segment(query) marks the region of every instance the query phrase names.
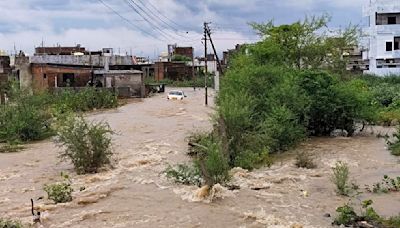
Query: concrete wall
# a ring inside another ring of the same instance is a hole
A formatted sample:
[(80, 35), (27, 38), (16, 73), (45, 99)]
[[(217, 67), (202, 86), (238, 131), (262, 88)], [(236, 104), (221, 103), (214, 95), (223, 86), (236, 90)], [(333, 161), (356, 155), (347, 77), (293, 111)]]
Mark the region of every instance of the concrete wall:
[(33, 82), (33, 78), (31, 70), (31, 66), (29, 62), (29, 57), (23, 56), (17, 56), (15, 59), (15, 67), (18, 73), (20, 84), (21, 89), (28, 92), (28, 93), (32, 93), (33, 92), (32, 88)]
[(65, 87), (66, 84), (63, 80), (63, 74), (74, 74), (74, 83), (71, 83), (70, 87), (86, 87), (87, 83), (91, 78), (91, 68), (78, 68), (59, 66), (55, 66), (43, 64), (32, 64), (32, 83), (34, 91), (40, 91), (55, 87), (57, 80), (57, 87)]
[(191, 66), (187, 66), (186, 63), (182, 62), (156, 62), (154, 65), (154, 69), (155, 79), (156, 81), (160, 81), (164, 79), (179, 80), (186, 80), (191, 78), (192, 72), (192, 68)]
[[(109, 88), (112, 87), (119, 88), (128, 88), (130, 89), (126, 92), (131, 94), (120, 94), (121, 96), (126, 97), (134, 96), (139, 97), (144, 97), (145, 95), (145, 91), (144, 78), (143, 73), (113, 73), (109, 74), (104, 74), (105, 87)], [(121, 93), (123, 90), (121, 89)]]
[(64, 55), (44, 55), (42, 56), (31, 56), (30, 59), (31, 63), (44, 64), (50, 63), (51, 64), (75, 65), (79, 65), (88, 66), (92, 65), (95, 66), (104, 67), (106, 64), (108, 58), (108, 65), (134, 65), (133, 58), (130, 56), (109, 56), (111, 57), (101, 56), (92, 56), (86, 55), (82, 56)]

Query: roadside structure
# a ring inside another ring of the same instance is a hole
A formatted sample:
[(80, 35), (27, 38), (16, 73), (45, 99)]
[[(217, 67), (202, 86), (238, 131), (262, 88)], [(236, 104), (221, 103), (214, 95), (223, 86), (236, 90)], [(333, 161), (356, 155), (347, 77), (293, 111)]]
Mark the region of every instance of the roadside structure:
[[(27, 89), (33, 91), (54, 90), (55, 88), (74, 87), (85, 87), (89, 85), (100, 87), (99, 85), (117, 90), (122, 89), (121, 96), (131, 96), (144, 97), (144, 80), (141, 71), (130, 71), (136, 68), (135, 59), (131, 56), (126, 56), (114, 55), (112, 48), (104, 48), (100, 51), (88, 51), (79, 45), (75, 47), (41, 47), (35, 49), (35, 55), (30, 57), (20, 54), (15, 56), (15, 64), (14, 75), (20, 82), (21, 88)], [(119, 83), (104, 83), (107, 77), (117, 77), (118, 75), (122, 76), (126, 79), (117, 80)], [(102, 70), (104, 72), (98, 73)]]
[(364, 28), (364, 32), (365, 36), (363, 42), (363, 59), (369, 62), (369, 67), (363, 72), (369, 74), (373, 74), (381, 76), (390, 75), (400, 75), (400, 2), (392, 0), (367, 0), (367, 2), (363, 9), (363, 15), (368, 26)]

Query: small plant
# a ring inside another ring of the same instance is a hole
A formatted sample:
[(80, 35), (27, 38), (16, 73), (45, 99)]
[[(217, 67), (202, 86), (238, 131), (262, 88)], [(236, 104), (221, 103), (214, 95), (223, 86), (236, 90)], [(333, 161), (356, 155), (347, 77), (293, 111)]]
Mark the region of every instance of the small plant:
[(393, 142), (391, 141), (387, 138), (386, 141), (388, 145), (389, 149), (390, 150), (392, 155), (396, 156), (400, 156), (400, 127), (398, 127), (397, 130), (397, 132), (393, 134), (394, 141)]
[(104, 166), (111, 163), (111, 158), (113, 154), (111, 147), (111, 141), (112, 143), (111, 135), (115, 133), (110, 128), (108, 124), (102, 122), (98, 123), (89, 123), (85, 121), (83, 117), (69, 117), (62, 125), (58, 127), (56, 142), (61, 146), (65, 147), (64, 151), (60, 153), (60, 159), (70, 159), (72, 162), (78, 174), (95, 173)]
[(335, 225), (340, 225), (349, 226), (353, 224), (357, 219), (357, 213), (353, 210), (355, 209), (348, 204), (343, 205), (345, 206), (339, 207), (335, 210), (338, 214), (333, 223)]
[(380, 182), (373, 184), (373, 186), (372, 191), (368, 186), (367, 189), (368, 190), (375, 193), (380, 193), (399, 192), (400, 190), (400, 176), (395, 178), (392, 178), (387, 175), (384, 175), (383, 180)]
[(361, 216), (357, 214), (352, 206), (350, 206), (350, 202), (346, 204), (343, 206), (337, 208), (336, 211), (338, 214), (333, 223), (333, 225), (339, 225), (337, 226), (343, 225), (347, 227), (351, 226), (356, 227), (358, 222), (367, 222), (371, 223), (376, 224), (380, 223), (382, 220), (381, 218), (375, 211), (371, 206), (373, 202), (371, 201), (373, 200), (367, 200), (362, 202), (362, 207), (363, 211)]
[(337, 193), (341, 195), (346, 196), (350, 193), (349, 192), (350, 189), (348, 185), (349, 177), (349, 169), (347, 164), (343, 162), (339, 161), (339, 163), (338, 161), (333, 169), (333, 174), (331, 179), (334, 184), (335, 184), (337, 189)]
[(362, 202), (362, 208), (364, 209), (363, 216), (364, 217), (366, 221), (370, 222), (374, 222), (381, 221), (381, 218), (376, 212), (372, 206), (373, 202), (372, 200), (366, 200)]
[(72, 201), (72, 194), (73, 190), (71, 186), (71, 182), (68, 175), (61, 173), (62, 178), (65, 179), (61, 182), (58, 182), (53, 184), (49, 184), (44, 186), (44, 190), (47, 194), (49, 199), (53, 201), (57, 204), (60, 203), (64, 203)]
[(24, 149), (25, 147), (15, 144), (3, 144), (5, 145), (0, 145), (0, 153), (12, 153), (19, 152), (19, 151)]
[(400, 227), (400, 213), (398, 216), (394, 216), (384, 221), (383, 220), (383, 224), (387, 227), (392, 228), (396, 228)]
[(300, 152), (298, 152), (296, 157), (296, 161), (295, 165), (299, 168), (313, 169), (317, 167), (314, 161), (314, 160), (313, 156), (309, 153), (304, 151)]
[(183, 184), (186, 185), (194, 185), (201, 186), (202, 182), (200, 171), (197, 166), (191, 166), (184, 164), (180, 164), (175, 167), (169, 166), (165, 171), (167, 178), (172, 179), (177, 183)]
[(21, 222), (19, 221), (7, 219), (0, 218), (0, 228), (22, 228), (23, 226)]

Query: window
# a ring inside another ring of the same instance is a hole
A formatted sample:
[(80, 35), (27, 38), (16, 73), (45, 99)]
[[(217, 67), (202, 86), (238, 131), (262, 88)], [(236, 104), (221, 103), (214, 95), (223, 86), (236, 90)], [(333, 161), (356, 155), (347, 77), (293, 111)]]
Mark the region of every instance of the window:
[(397, 21), (395, 16), (389, 16), (388, 19), (388, 24), (390, 25), (397, 24)]
[(392, 42), (386, 42), (386, 51), (392, 51), (393, 49), (392, 50), (393, 46), (392, 48), (393, 44)]
[(394, 37), (394, 50), (400, 50), (400, 37)]
[(43, 74), (43, 78), (46, 79), (47, 77), (47, 75), (45, 74)]

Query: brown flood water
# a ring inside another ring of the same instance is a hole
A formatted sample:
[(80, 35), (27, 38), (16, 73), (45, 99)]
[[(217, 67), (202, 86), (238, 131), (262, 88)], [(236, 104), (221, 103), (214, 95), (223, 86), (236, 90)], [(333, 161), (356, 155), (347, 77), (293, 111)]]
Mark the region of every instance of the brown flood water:
[[(61, 171), (70, 173), (75, 191), (73, 202), (55, 206), (43, 199), (36, 202), (43, 215), (42, 227), (290, 227), (297, 224), (307, 227), (331, 227), (332, 218), (324, 218), (325, 212), (335, 216), (335, 208), (348, 201), (348, 198), (337, 196), (333, 185), (330, 180), (331, 168), (339, 160), (347, 162), (350, 166), (352, 179), (363, 189), (365, 185), (370, 185), (381, 180), (384, 174), (394, 177), (400, 175), (400, 163), (385, 147), (384, 141), (368, 133), (351, 138), (313, 138), (302, 144), (297, 150), (305, 150), (314, 153), (319, 167), (313, 170), (296, 169), (291, 155), (271, 167), (249, 172), (239, 169), (234, 169), (232, 183), (241, 186), (240, 190), (231, 192), (223, 188), (219, 188), (212, 203), (195, 197), (196, 188), (174, 184), (166, 179), (163, 172), (168, 165), (190, 161), (186, 155), (187, 146), (185, 138), (189, 132), (211, 129), (210, 116), (213, 112), (212, 106), (213, 92), (210, 96), (211, 107), (204, 107), (204, 90), (194, 92), (192, 89), (186, 89), (187, 99), (183, 101), (167, 101), (165, 94), (135, 102), (129, 102), (120, 109), (90, 114), (89, 119), (107, 121), (118, 134), (114, 138), (114, 149), (117, 154), (115, 168), (98, 174), (81, 176), (75, 175), (71, 165), (67, 163), (60, 163), (57, 157), (59, 149), (50, 140), (29, 145), (23, 152), (8, 154), (0, 154), (0, 217), (18, 218), (27, 223), (31, 223), (30, 208), (30, 199), (45, 196), (42, 185), (59, 180), (59, 175)], [(373, 199), (376, 210), (383, 215), (388, 216), (400, 214), (400, 194), (396, 193), (377, 195), (363, 193), (358, 199)], [(250, 190), (255, 187), (266, 189), (258, 191)], [(384, 132), (391, 129), (374, 129)], [(85, 187), (84, 191), (79, 191), (80, 187)]]

